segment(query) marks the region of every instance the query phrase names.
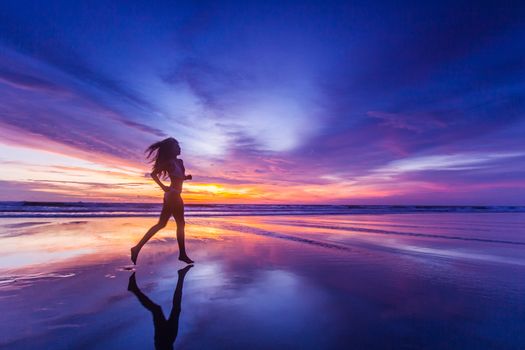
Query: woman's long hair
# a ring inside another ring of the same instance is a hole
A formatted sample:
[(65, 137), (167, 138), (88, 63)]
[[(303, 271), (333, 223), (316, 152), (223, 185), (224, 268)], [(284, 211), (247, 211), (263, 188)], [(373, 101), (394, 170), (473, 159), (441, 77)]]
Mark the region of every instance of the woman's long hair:
[(165, 178), (168, 174), (167, 173), (166, 166), (168, 161), (176, 157), (179, 154), (175, 154), (173, 150), (174, 149), (173, 145), (179, 146), (178, 141), (172, 137), (170, 137), (161, 141), (151, 144), (146, 150), (148, 160), (153, 163), (152, 168), (152, 172), (155, 172), (159, 174), (161, 178)]

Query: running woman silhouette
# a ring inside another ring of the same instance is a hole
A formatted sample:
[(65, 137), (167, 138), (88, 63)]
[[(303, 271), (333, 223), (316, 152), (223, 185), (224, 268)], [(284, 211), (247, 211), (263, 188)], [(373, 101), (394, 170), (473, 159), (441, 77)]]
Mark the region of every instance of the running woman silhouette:
[[(177, 140), (171, 137), (155, 143), (147, 147), (147, 158), (151, 160), (153, 164), (151, 176), (156, 183), (161, 187), (164, 192), (163, 204), (158, 223), (151, 227), (139, 242), (135, 246), (131, 248), (131, 261), (136, 264), (138, 256), (142, 248), (154, 234), (165, 227), (170, 217), (173, 216), (176, 222), (177, 228), (177, 240), (179, 248), (179, 260), (190, 264), (194, 262), (187, 256), (185, 245), (185, 234), (184, 205), (181, 195), (183, 182), (192, 179), (192, 175), (186, 175), (182, 159), (177, 158), (181, 153), (181, 149)], [(171, 182), (168, 187), (160, 180), (169, 177)]]

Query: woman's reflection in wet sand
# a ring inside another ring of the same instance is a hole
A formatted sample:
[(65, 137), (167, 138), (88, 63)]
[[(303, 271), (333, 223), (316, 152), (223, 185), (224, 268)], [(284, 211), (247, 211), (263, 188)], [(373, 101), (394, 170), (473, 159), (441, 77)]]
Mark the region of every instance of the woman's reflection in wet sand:
[(135, 272), (130, 277), (128, 286), (128, 290), (133, 293), (144, 307), (150, 311), (153, 316), (154, 328), (154, 340), (156, 349), (172, 349), (178, 333), (179, 318), (181, 310), (181, 304), (183, 284), (185, 275), (193, 265), (189, 265), (178, 271), (178, 279), (173, 298), (172, 309), (168, 319), (165, 317), (161, 307), (153, 302), (149, 297), (140, 290), (136, 282)]

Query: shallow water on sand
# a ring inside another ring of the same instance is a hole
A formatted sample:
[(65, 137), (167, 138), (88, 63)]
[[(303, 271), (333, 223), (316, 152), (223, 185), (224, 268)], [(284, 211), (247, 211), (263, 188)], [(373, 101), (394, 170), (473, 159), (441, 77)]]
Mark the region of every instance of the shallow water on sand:
[[(178, 252), (172, 224), (158, 234), (142, 251), (136, 269), (129, 265), (129, 249), (155, 221), (151, 218), (35, 219), (0, 219), (0, 347), (11, 349), (137, 349), (171, 346), (182, 349), (371, 349), (399, 348), (414, 349), (525, 349), (525, 213), (482, 214), (440, 213), (431, 214), (193, 218), (187, 219), (187, 247), (196, 264), (187, 271), (177, 272), (186, 265), (176, 260)], [(134, 271), (137, 285), (128, 283)]]

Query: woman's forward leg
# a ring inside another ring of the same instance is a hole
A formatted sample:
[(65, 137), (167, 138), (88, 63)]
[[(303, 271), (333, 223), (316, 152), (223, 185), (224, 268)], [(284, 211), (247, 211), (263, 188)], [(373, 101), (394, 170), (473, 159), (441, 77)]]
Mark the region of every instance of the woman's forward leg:
[(185, 230), (184, 207), (183, 199), (179, 196), (176, 201), (173, 211), (173, 216), (175, 219), (177, 226), (177, 240), (179, 248), (179, 260), (183, 261), (189, 264), (195, 262), (189, 258), (186, 252), (185, 243)]

